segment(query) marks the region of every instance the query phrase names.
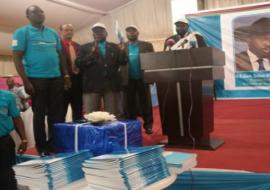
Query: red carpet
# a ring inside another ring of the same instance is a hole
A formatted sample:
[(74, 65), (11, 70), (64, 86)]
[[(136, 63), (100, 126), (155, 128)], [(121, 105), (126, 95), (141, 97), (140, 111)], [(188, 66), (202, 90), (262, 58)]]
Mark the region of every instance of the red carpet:
[[(245, 170), (257, 172), (270, 172), (270, 104), (270, 100), (220, 100), (215, 102), (215, 130), (211, 136), (223, 139), (226, 143), (215, 151), (197, 150), (192, 150), (176, 148), (167, 148), (167, 150), (181, 151), (197, 153), (198, 155), (198, 167)], [(162, 138), (160, 128), (159, 111), (156, 107), (154, 110), (155, 118), (154, 130), (155, 132), (153, 136), (144, 135), (144, 144), (147, 145), (158, 143)]]
[[(167, 148), (167, 150), (181, 151), (197, 153), (198, 155), (198, 167), (207, 168), (234, 169), (241, 170), (245, 170), (257, 172), (270, 172), (270, 100), (220, 100), (215, 102), (215, 130), (212, 134), (213, 137), (217, 137), (223, 139), (226, 143), (214, 151), (181, 149), (175, 148)], [(160, 127), (159, 109), (154, 107), (154, 135), (146, 135), (143, 131), (143, 141), (144, 145), (150, 145), (157, 144), (166, 137), (162, 135)], [(34, 154), (36, 153), (34, 149), (30, 149), (27, 153)]]

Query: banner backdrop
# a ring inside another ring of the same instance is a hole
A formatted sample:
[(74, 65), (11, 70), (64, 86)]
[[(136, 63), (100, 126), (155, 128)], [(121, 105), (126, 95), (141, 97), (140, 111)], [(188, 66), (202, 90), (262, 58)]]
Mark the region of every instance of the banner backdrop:
[(225, 67), (225, 79), (216, 81), (215, 84), (216, 95), (218, 99), (233, 98), (270, 98), (270, 26), (270, 3), (266, 3), (262, 4), (257, 4), (253, 6), (245, 6), (240, 8), (219, 10), (210, 12), (205, 12), (187, 15), (187, 19), (189, 20), (190, 30), (200, 32), (204, 38), (208, 46), (222, 49), (225, 53), (226, 64)]

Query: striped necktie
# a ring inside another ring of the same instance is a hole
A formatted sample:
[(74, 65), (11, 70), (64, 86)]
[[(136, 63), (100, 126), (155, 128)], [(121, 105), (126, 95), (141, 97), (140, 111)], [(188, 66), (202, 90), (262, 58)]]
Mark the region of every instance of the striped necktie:
[(265, 69), (263, 62), (263, 59), (261, 58), (257, 60), (257, 61), (259, 65), (259, 69), (257, 70), (261, 71), (264, 71)]

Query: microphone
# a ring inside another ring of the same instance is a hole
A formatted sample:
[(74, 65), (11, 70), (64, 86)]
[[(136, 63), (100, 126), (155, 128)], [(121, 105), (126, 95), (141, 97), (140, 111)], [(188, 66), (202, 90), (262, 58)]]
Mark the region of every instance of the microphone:
[(186, 38), (179, 46), (183, 48), (184, 46), (188, 41)]
[(187, 39), (180, 39), (172, 48), (171, 46), (171, 50), (177, 50), (184, 49), (184, 45), (189, 42)]
[(170, 40), (169, 38), (166, 42), (166, 47), (165, 51), (170, 51), (172, 46), (175, 44), (175, 40), (170, 38)]

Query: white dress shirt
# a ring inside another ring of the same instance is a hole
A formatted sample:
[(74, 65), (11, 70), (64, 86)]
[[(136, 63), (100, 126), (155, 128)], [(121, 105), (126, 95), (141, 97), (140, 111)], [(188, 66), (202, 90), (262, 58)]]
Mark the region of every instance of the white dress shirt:
[[(253, 53), (249, 50), (248, 49), (247, 53), (250, 59), (252, 66), (253, 71), (259, 71), (259, 67), (258, 60), (259, 58)], [(265, 58), (263, 58), (263, 65), (265, 69), (266, 70), (270, 70), (270, 66), (269, 59)]]

